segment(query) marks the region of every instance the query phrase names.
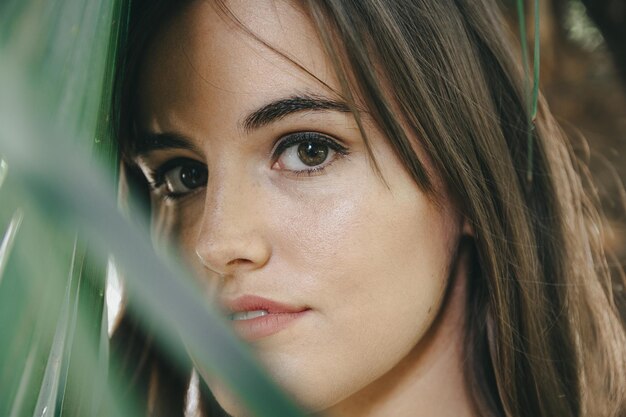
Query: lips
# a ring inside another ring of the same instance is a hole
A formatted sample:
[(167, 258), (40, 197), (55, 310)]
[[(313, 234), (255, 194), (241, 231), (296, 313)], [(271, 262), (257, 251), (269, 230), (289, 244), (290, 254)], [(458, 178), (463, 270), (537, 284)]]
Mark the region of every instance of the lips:
[(244, 340), (251, 341), (270, 336), (281, 331), (291, 325), (297, 320), (307, 315), (310, 310), (307, 306), (295, 306), (281, 303), (261, 297), (252, 295), (245, 295), (231, 300), (223, 299), (222, 304), (226, 309), (234, 329)]

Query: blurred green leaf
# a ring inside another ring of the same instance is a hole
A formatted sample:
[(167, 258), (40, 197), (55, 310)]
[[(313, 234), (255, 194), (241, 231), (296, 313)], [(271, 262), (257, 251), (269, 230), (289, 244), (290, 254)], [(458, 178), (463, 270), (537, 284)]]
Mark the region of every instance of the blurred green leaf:
[[(74, 273), (70, 273), (60, 314), (43, 378), (35, 410), (33, 415), (44, 417), (57, 416), (56, 410), (62, 403), (65, 392), (65, 385), (64, 383), (68, 373), (66, 344), (72, 343), (73, 337), (73, 329), (77, 311), (76, 304), (77, 294), (72, 294), (73, 284), (76, 280)], [(73, 254), (76, 255), (76, 247)]]
[(117, 158), (109, 114), (113, 67), (119, 44), (124, 41), (125, 23), (129, 5), (126, 1), (33, 0), (25, 2), (12, 0), (0, 7), (0, 156), (8, 162), (0, 167), (0, 217), (9, 219), (3, 234), (4, 256), (0, 257), (0, 330), (8, 342), (0, 345), (0, 415), (34, 415), (75, 416), (94, 415), (101, 403), (111, 404), (111, 414), (129, 415), (133, 405), (115, 403), (115, 380), (105, 385), (108, 356), (102, 299), (107, 258), (112, 254), (123, 271), (133, 302), (131, 306), (146, 326), (155, 326), (157, 339), (174, 360), (183, 360), (190, 350), (201, 367), (224, 382), (256, 416), (297, 416), (302, 414), (261, 370), (249, 349), (238, 340), (218, 313), (201, 297), (192, 279), (176, 261), (159, 258), (152, 247), (148, 231), (127, 221), (117, 210), (115, 186)]
[(23, 218), (23, 213), (18, 209), (13, 216), (8, 226), (0, 243), (0, 284), (2, 281), (3, 273), (6, 266), (6, 263), (11, 252), (16, 235), (18, 231)]

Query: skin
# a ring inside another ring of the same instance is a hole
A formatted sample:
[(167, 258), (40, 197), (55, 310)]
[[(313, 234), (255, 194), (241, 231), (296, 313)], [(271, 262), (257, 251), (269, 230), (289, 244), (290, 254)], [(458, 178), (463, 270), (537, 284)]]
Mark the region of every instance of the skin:
[[(158, 33), (143, 62), (139, 86), (140, 110), (139, 131), (155, 134), (174, 133), (186, 139), (186, 148), (164, 148), (143, 153), (135, 158), (150, 180), (161, 165), (176, 158), (187, 158), (208, 169), (208, 181), (173, 200), (164, 185), (153, 190), (154, 229), (158, 238), (174, 238), (196, 269), (209, 299), (253, 294), (292, 305), (310, 307), (311, 312), (280, 332), (253, 342), (252, 348), (271, 376), (307, 409), (337, 416), (471, 416), (471, 404), (463, 381), (461, 351), (466, 273), (464, 220), (441, 186), (437, 204), (416, 185), (365, 111), (362, 118), (383, 178), (374, 171), (352, 113), (334, 110), (297, 112), (255, 129), (244, 129), (243, 122), (250, 113), (272, 101), (303, 94), (339, 101), (339, 83), (309, 20), (292, 4), (276, 1), (231, 1), (227, 5), (251, 31), (299, 63), (318, 80), (249, 36), (207, 2), (196, 1), (185, 7)], [(322, 170), (311, 173), (295, 173), (302, 165), (294, 152), (271, 156), (276, 142), (293, 132), (319, 132), (349, 150), (346, 156), (330, 152)], [(223, 408), (234, 416), (247, 415), (232, 395), (200, 369)], [(167, 175), (177, 180), (175, 166)]]

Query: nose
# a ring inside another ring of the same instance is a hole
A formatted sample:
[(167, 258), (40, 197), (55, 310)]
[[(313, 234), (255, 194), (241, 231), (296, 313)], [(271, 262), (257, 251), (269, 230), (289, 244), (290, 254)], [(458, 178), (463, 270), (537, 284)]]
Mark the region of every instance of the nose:
[(263, 217), (260, 208), (262, 199), (259, 191), (260, 187), (252, 185), (252, 181), (240, 180), (232, 180), (228, 182), (224, 181), (219, 187), (207, 187), (207, 191), (201, 224), (196, 241), (196, 253), (205, 268), (222, 276), (228, 276), (261, 268), (267, 263), (271, 255), (271, 246), (264, 231)]

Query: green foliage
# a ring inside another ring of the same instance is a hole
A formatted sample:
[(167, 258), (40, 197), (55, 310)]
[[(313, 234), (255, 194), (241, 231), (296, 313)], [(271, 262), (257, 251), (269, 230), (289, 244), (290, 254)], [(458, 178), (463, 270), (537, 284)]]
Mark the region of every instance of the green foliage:
[(185, 360), (189, 349), (197, 363), (220, 380), (241, 399), (244, 406), (259, 416), (301, 416), (297, 408), (264, 374), (245, 345), (241, 344), (213, 308), (201, 297), (188, 273), (172, 259), (156, 256), (147, 232), (124, 218), (117, 209), (115, 186), (118, 164), (109, 113), (113, 68), (118, 45), (123, 41), (128, 5), (126, 0), (35, 0), (23, 1), (9, 0), (0, 6), (0, 194), (0, 416), (57, 416), (134, 415), (132, 406), (116, 399), (114, 376), (106, 374), (110, 362), (118, 359), (109, 356), (104, 309), (104, 287), (108, 257), (112, 254), (127, 280), (128, 291), (133, 295), (133, 307), (144, 324), (155, 327), (157, 339), (174, 360)]
[(539, 89), (540, 57), (540, 25), (539, 0), (534, 0), (533, 6), (534, 24), (533, 72), (533, 84), (531, 88), (530, 83), (530, 74), (528, 59), (528, 54), (524, 0), (516, 0), (519, 23), (521, 47), (522, 51), (522, 59), (525, 75), (525, 87), (527, 94), (528, 116), (529, 114), (527, 149), (528, 158), (527, 173), (527, 182), (532, 183), (533, 161), (533, 147), (534, 123), (537, 113)]

